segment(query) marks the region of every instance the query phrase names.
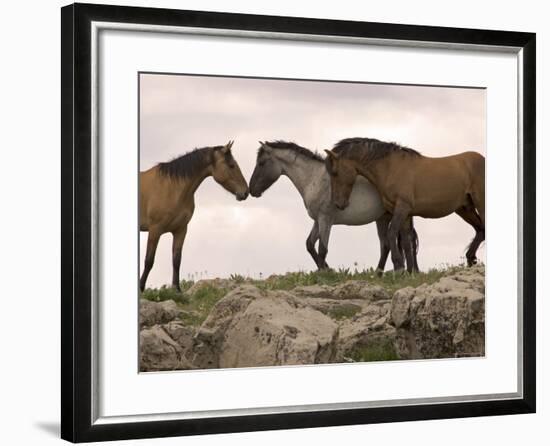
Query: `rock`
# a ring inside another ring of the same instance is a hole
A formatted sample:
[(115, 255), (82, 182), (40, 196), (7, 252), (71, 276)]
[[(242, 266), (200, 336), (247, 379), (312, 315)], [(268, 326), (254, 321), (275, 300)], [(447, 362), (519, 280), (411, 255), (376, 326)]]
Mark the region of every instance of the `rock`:
[(457, 357), (462, 356), (483, 356), (485, 342), (484, 267), (478, 266), (449, 275), (430, 285), (423, 285), (417, 288), (407, 288), (396, 291), (392, 300), (391, 322), (397, 329), (396, 345), (400, 356), (404, 359)]
[(297, 297), (318, 298), (322, 298), (335, 300), (344, 299), (352, 299), (366, 301), (383, 300), (387, 300), (391, 298), (388, 292), (380, 286), (371, 284), (367, 281), (351, 280), (335, 286), (321, 285), (303, 286), (295, 287), (292, 291)]
[(197, 341), (193, 362), (204, 367), (236, 367), (299, 364), (308, 364), (331, 361), (334, 355), (338, 328), (336, 323), (319, 311), (299, 303), (298, 299), (290, 293), (282, 291), (262, 291), (251, 285), (243, 285), (228, 293), (213, 309), (195, 337)]
[(159, 302), (155, 302), (144, 299), (140, 299), (139, 306), (139, 314), (140, 328), (147, 327), (159, 324), (163, 324), (171, 321), (179, 317), (181, 311), (175, 301), (169, 300)]
[(170, 337), (162, 327), (158, 325), (151, 326), (140, 331), (140, 371), (152, 371), (175, 370), (190, 369), (194, 367), (185, 357), (183, 348), (175, 340)]
[(336, 323), (322, 313), (310, 307), (299, 307), (290, 299), (281, 298), (274, 293), (269, 293), (267, 297), (255, 300), (249, 304), (245, 311), (233, 320), (226, 333), (219, 359), (219, 367), (236, 367), (305, 364), (327, 363), (332, 361), (335, 351), (335, 342), (338, 332), (338, 327)]
[(222, 299), (216, 304), (196, 334), (194, 347), (192, 361), (199, 368), (215, 368), (219, 367), (219, 357), (225, 336), (225, 333), (236, 315), (244, 311), (251, 301), (262, 296), (261, 291), (254, 286), (246, 284), (238, 287), (231, 291)]
[(339, 337), (337, 344), (337, 354), (338, 362), (347, 361), (356, 349), (367, 347), (374, 342), (378, 342), (381, 339), (387, 339), (389, 343), (393, 343), (395, 339), (396, 329), (388, 323), (389, 319), (388, 315), (390, 306), (390, 301), (380, 301), (376, 303), (368, 305), (361, 313), (349, 319), (343, 320), (340, 326)]

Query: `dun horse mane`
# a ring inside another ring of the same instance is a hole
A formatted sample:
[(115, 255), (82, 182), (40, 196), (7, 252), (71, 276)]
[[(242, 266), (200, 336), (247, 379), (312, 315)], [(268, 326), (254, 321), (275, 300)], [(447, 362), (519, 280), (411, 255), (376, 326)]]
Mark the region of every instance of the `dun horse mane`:
[(171, 160), (166, 162), (162, 162), (158, 164), (160, 174), (161, 174), (170, 178), (187, 178), (191, 177), (196, 173), (202, 170), (212, 162), (211, 153), (213, 151), (223, 148), (223, 146), (215, 146), (213, 147), (209, 147), (197, 148)]
[(356, 137), (341, 140), (334, 146), (333, 151), (338, 154), (343, 154), (351, 158), (365, 161), (369, 161), (384, 158), (393, 153), (402, 153), (411, 156), (421, 156), (421, 153), (408, 147), (402, 146), (394, 142), (386, 142), (371, 138), (364, 138)]
[[(267, 142), (265, 144), (274, 149), (285, 149), (292, 150), (306, 157), (317, 161), (324, 162), (324, 158), (318, 153), (310, 150), (295, 143), (281, 140), (275, 140), (277, 141)], [(261, 147), (259, 150), (261, 151)]]

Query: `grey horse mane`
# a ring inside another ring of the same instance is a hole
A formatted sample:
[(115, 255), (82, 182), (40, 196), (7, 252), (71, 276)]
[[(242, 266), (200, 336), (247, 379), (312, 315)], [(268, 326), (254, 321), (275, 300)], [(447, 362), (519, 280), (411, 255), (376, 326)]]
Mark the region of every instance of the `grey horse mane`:
[[(324, 162), (324, 158), (318, 153), (310, 150), (295, 143), (281, 140), (275, 140), (277, 141), (265, 142), (270, 148), (277, 150), (278, 149), (284, 149), (291, 150), (308, 158), (314, 160), (321, 162)], [(258, 151), (261, 152), (262, 148)]]

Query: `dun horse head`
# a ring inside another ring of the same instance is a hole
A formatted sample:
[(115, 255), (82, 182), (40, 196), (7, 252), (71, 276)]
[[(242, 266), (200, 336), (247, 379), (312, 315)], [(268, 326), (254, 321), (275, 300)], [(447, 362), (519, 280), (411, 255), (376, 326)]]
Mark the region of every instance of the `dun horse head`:
[(247, 183), (243, 176), (239, 166), (233, 157), (231, 150), (234, 141), (230, 141), (229, 143), (214, 150), (212, 154), (212, 175), (215, 181), (228, 191), (236, 196), (237, 200), (241, 201), (247, 199), (249, 191)]
[(273, 155), (273, 150), (267, 143), (259, 141), (260, 145), (257, 156), (256, 165), (250, 180), (250, 192), (253, 197), (259, 197), (282, 175), (282, 166)]
[(358, 173), (352, 161), (342, 158), (336, 153), (330, 150), (325, 150), (327, 154), (325, 161), (325, 165), (331, 181), (331, 201), (338, 209), (343, 210), (348, 206), (351, 193)]

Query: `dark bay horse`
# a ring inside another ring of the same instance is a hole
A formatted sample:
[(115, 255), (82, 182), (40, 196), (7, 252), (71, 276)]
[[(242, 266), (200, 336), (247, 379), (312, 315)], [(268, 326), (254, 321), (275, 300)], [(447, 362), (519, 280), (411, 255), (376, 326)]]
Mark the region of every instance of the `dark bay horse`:
[(248, 187), (239, 167), (231, 154), (232, 140), (227, 145), (196, 149), (170, 161), (161, 163), (144, 172), (140, 172), (140, 231), (149, 231), (143, 272), (140, 281), (140, 289), (144, 291), (148, 275), (153, 265), (156, 249), (161, 235), (168, 232), (173, 234), (172, 256), (173, 264), (172, 285), (180, 291), (179, 271), (181, 260), (181, 253), (189, 222), (192, 218), (195, 206), (194, 193), (206, 177), (212, 176), (217, 183), (236, 196), (237, 200), (245, 200), (248, 195)]
[[(255, 168), (250, 181), (250, 194), (258, 198), (282, 176), (287, 176), (301, 195), (308, 214), (314, 222), (310, 233), (306, 240), (306, 248), (319, 270), (329, 268), (326, 259), (332, 225), (365, 225), (376, 221), (380, 245), (380, 260), (377, 268), (379, 273), (383, 272), (390, 249), (387, 233), (391, 215), (385, 211), (379, 194), (372, 184), (362, 178), (357, 181), (351, 193), (350, 205), (344, 210), (337, 209), (330, 201), (330, 179), (324, 165), (324, 159), (318, 154), (291, 142), (282, 141), (260, 142)], [(413, 251), (414, 263), (412, 267), (417, 270), (416, 260), (417, 242), (416, 231), (412, 227)], [(317, 252), (316, 245), (319, 240), (319, 247)]]
[(477, 152), (466, 152), (451, 156), (436, 158), (427, 157), (414, 150), (399, 145), (368, 138), (349, 138), (338, 142), (331, 151), (327, 151), (326, 167), (331, 179), (332, 202), (340, 209), (344, 209), (348, 206), (352, 189), (358, 175), (366, 177), (379, 191), (385, 209), (392, 214), (389, 231), (390, 246), (395, 269), (403, 269), (403, 259), (396, 240), (396, 235), (409, 220), (409, 216), (420, 216), (426, 218), (441, 218), (455, 212), (475, 229), (476, 233), (466, 253), (467, 262), (470, 267), (477, 262), (476, 253), (479, 246), (485, 239), (485, 158)]

